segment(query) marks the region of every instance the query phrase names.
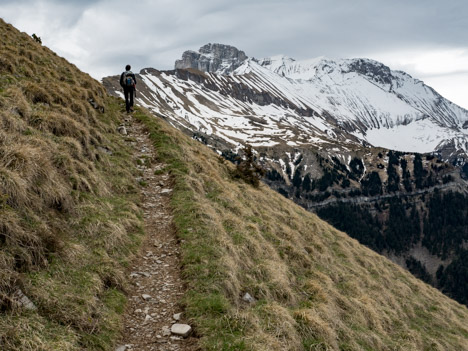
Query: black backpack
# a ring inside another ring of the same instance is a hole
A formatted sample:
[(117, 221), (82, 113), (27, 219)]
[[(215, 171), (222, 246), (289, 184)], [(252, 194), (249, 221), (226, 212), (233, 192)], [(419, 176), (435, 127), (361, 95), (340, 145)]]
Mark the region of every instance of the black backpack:
[(123, 75), (123, 85), (127, 87), (133, 87), (135, 83), (135, 81), (133, 78), (133, 73), (130, 71), (125, 71)]

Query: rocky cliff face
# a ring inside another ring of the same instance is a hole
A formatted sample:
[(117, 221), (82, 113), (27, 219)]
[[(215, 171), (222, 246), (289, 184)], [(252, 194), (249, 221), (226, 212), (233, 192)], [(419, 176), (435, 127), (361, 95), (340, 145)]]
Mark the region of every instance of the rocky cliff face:
[(211, 43), (201, 47), (198, 52), (192, 51), (185, 51), (182, 56), (182, 59), (175, 62), (175, 69), (186, 69), (190, 68), (197, 69), (204, 72), (213, 72), (223, 74), (229, 74), (239, 67), (247, 58), (244, 52), (232, 46), (220, 44), (211, 44)]

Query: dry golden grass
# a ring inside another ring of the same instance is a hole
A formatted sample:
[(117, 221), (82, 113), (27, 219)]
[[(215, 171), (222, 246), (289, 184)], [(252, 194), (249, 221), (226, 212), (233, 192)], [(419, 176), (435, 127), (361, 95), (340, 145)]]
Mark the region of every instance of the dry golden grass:
[[(263, 185), (258, 190), (232, 178), (233, 166), (220, 160), (214, 152), (176, 131), (162, 122), (152, 120), (140, 113), (139, 118), (149, 126), (161, 158), (170, 164), (176, 183), (173, 201), (176, 224), (183, 242), (184, 274), (189, 290), (185, 299), (189, 315), (195, 324), (204, 348), (216, 350), (468, 350), (468, 310), (383, 257), (379, 255)], [(241, 298), (247, 291), (258, 300), (255, 304), (244, 303)]]
[[(0, 350), (60, 350), (105, 349), (113, 346), (119, 325), (118, 313), (123, 308), (125, 283), (123, 266), (137, 245), (141, 231), (141, 219), (135, 203), (139, 200), (130, 153), (116, 129), (121, 118), (119, 101), (107, 96), (103, 87), (96, 81), (29, 37), (0, 20), (0, 328)], [(38, 306), (37, 312), (27, 312), (16, 303), (13, 295), (20, 289)], [(101, 150), (112, 150), (112, 156)]]

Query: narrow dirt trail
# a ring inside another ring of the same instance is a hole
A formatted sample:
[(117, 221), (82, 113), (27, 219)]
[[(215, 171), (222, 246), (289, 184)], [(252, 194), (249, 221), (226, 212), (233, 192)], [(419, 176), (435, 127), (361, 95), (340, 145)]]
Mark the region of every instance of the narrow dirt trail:
[[(176, 323), (181, 324), (185, 323), (183, 312), (180, 307), (180, 300), (184, 290), (181, 278), (181, 268), (179, 256), (179, 244), (172, 221), (170, 198), (172, 191), (171, 180), (167, 172), (163, 172), (165, 165), (157, 162), (155, 150), (144, 127), (129, 114), (125, 119), (125, 127), (134, 150), (134, 156), (142, 173), (139, 181), (142, 185), (142, 205), (144, 212), (144, 223), (146, 236), (138, 254), (132, 263), (128, 272), (131, 285), (128, 295), (129, 299), (126, 311), (123, 317), (124, 325), (121, 339), (116, 351), (188, 351), (197, 350), (195, 337), (189, 337), (184, 338), (171, 333), (171, 326)], [(177, 321), (178, 313), (182, 313)]]

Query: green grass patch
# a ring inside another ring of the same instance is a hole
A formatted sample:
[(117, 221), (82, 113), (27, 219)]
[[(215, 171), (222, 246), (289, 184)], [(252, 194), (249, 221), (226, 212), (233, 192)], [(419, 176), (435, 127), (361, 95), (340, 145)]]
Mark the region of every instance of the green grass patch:
[(168, 169), (165, 167), (163, 167), (163, 168), (155, 170), (154, 173), (154, 175), (162, 175), (168, 173)]

